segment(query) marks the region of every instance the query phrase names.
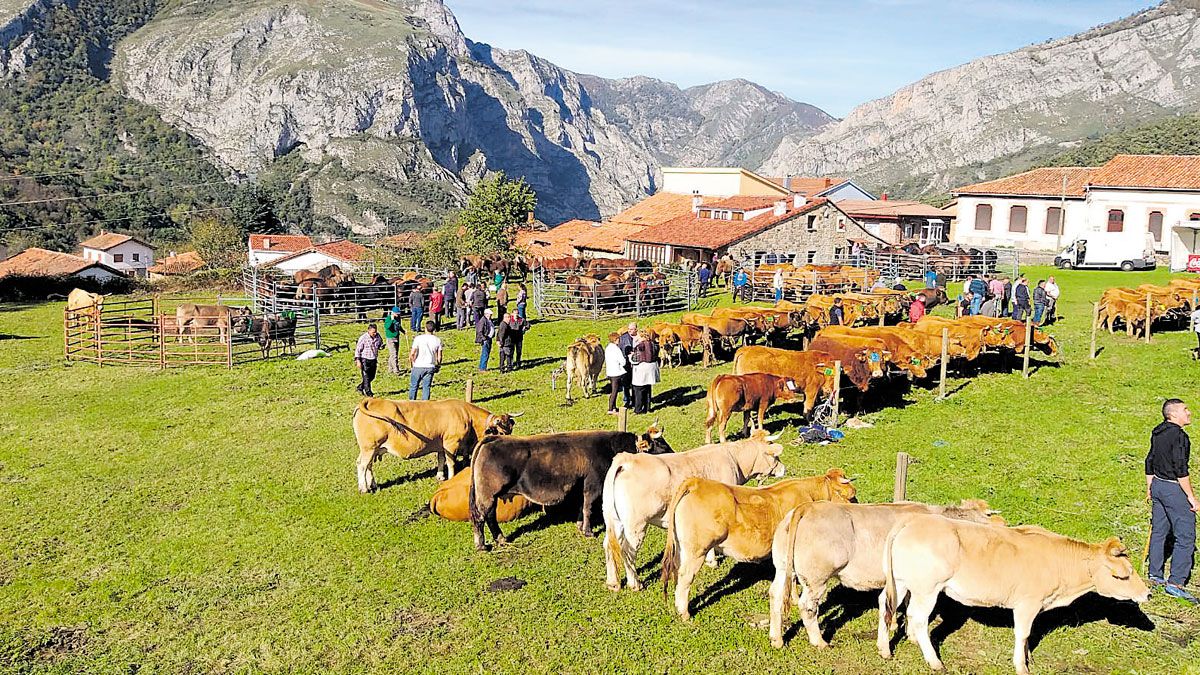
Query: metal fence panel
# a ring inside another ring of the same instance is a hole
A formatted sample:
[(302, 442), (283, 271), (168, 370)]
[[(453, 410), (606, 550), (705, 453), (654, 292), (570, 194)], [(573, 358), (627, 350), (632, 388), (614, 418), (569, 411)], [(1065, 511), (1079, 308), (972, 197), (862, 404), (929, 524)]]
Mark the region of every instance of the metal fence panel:
[(590, 276), (579, 271), (539, 270), (533, 273), (533, 302), (540, 316), (547, 317), (594, 319), (628, 316), (643, 316), (694, 309), (697, 298), (697, 285), (694, 274), (676, 267), (656, 266), (639, 272)]

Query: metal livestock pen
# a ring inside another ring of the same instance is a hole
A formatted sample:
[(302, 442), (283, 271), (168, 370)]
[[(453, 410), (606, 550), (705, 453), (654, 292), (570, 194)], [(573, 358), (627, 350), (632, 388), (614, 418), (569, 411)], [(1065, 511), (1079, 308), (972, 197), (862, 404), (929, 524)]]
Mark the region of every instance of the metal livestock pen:
[(363, 283), (355, 280), (353, 275), (340, 283), (328, 286), (297, 282), (292, 278), (248, 267), (242, 270), (241, 285), (255, 309), (265, 312), (300, 311), (311, 313), (317, 326), (341, 323), (357, 322), (381, 316), (384, 311), (394, 306), (399, 307), (406, 316), (409, 312), (409, 297), (414, 288), (421, 291), (424, 304), (427, 308), (433, 287), (440, 287), (448, 277), (448, 272), (444, 270), (416, 267), (376, 267), (370, 274), (375, 281)]
[(639, 271), (601, 276), (590, 276), (578, 270), (537, 270), (533, 276), (533, 301), (540, 317), (596, 319), (626, 316), (642, 316), (694, 309), (698, 296), (698, 288), (695, 273), (672, 266), (644, 266)]

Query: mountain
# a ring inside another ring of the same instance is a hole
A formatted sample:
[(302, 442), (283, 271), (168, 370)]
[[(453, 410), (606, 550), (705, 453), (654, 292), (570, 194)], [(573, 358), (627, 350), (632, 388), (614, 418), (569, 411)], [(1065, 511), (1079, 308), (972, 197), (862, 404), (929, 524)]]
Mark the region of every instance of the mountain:
[(974, 61), (958, 67), (934, 73), (886, 97), (858, 106), (843, 120), (814, 135), (787, 135), (764, 163), (765, 172), (810, 174), (849, 173), (865, 184), (907, 194), (928, 193), (1022, 169), (1085, 138), (1200, 108), (1200, 1), (1172, 0), (1132, 16), (1073, 36)]

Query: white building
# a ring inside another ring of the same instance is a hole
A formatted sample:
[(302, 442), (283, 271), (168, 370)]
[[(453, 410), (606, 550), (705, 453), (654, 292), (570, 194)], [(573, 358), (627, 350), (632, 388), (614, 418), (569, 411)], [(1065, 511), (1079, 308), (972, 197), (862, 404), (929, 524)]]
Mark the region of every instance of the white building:
[[(1086, 238), (1090, 233), (1127, 233), (1133, 241), (1151, 240), (1155, 249), (1169, 254), (1172, 269), (1188, 269), (1189, 257), (1200, 254), (1197, 232), (1200, 227), (1200, 156), (1156, 155), (1118, 155), (1101, 167), (1059, 167), (1038, 169), (995, 180), (959, 188), (953, 192), (957, 199), (957, 222), (951, 240), (962, 245), (1007, 246), (1031, 250), (1059, 251), (1080, 237)], [(1193, 267), (1200, 267), (1200, 257), (1193, 259)]]
[(314, 242), (306, 235), (249, 234), (248, 239), (248, 262), (250, 266), (255, 267), (267, 264), (294, 253), (314, 247)]
[(70, 254), (38, 248), (30, 248), (0, 262), (0, 277), (9, 276), (52, 277), (61, 276), (99, 281), (104, 282), (124, 278), (124, 273), (100, 262)]
[(785, 198), (795, 194), (800, 194), (810, 201), (823, 197), (836, 202), (846, 199), (875, 200), (875, 196), (866, 191), (848, 179), (832, 177), (803, 177), (799, 176), (765, 177), (740, 167), (662, 167), (663, 182), (659, 192), (687, 195), (697, 194), (716, 198), (740, 196), (755, 196)]
[(101, 232), (102, 233), (81, 243), (81, 257), (89, 261), (96, 262), (131, 276), (146, 277), (148, 268), (154, 264), (154, 247), (129, 235)]
[(362, 265), (362, 261), (367, 257), (368, 248), (346, 240), (339, 240), (315, 246), (280, 257), (267, 264), (282, 273), (290, 275), (302, 270), (316, 271), (331, 265), (336, 265), (345, 272), (352, 272)]

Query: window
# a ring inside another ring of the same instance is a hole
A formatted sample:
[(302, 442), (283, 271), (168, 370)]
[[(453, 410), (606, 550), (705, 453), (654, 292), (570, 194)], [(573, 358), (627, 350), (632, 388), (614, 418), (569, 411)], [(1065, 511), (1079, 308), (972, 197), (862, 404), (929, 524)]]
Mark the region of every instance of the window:
[(991, 230), (992, 208), (990, 204), (980, 204), (976, 206), (975, 219), (975, 230)]
[(1056, 235), (1061, 234), (1063, 211), (1061, 207), (1051, 207), (1047, 208), (1045, 233)]
[(113, 257), (114, 262), (117, 263), (123, 262), (123, 258), (124, 258), (123, 254), (114, 254)]
[(140, 254), (138, 253), (132, 253), (132, 261), (136, 262), (140, 261)]
[(807, 232), (814, 232), (816, 229), (816, 215), (809, 215), (807, 218)]
[(817, 251), (813, 250), (809, 250), (806, 255), (806, 262), (810, 264), (814, 262)]
[(1027, 211), (1027, 207), (1023, 206), (1012, 206), (1010, 209), (1010, 214), (1009, 231), (1015, 233), (1022, 233), (1026, 232)]
[(1162, 236), (1163, 214), (1159, 211), (1151, 211), (1148, 217), (1148, 230), (1155, 242), (1162, 243)]
[(1107, 232), (1122, 232), (1123, 228), (1124, 212), (1119, 209), (1113, 209), (1108, 211), (1107, 224)]
[(843, 218), (839, 218), (837, 225), (837, 232), (846, 232), (846, 220)]
[(698, 216), (701, 218), (711, 218), (713, 213), (711, 210), (703, 209), (698, 211)]
[(744, 212), (733, 212), (732, 217), (732, 221), (740, 221), (744, 220)]

